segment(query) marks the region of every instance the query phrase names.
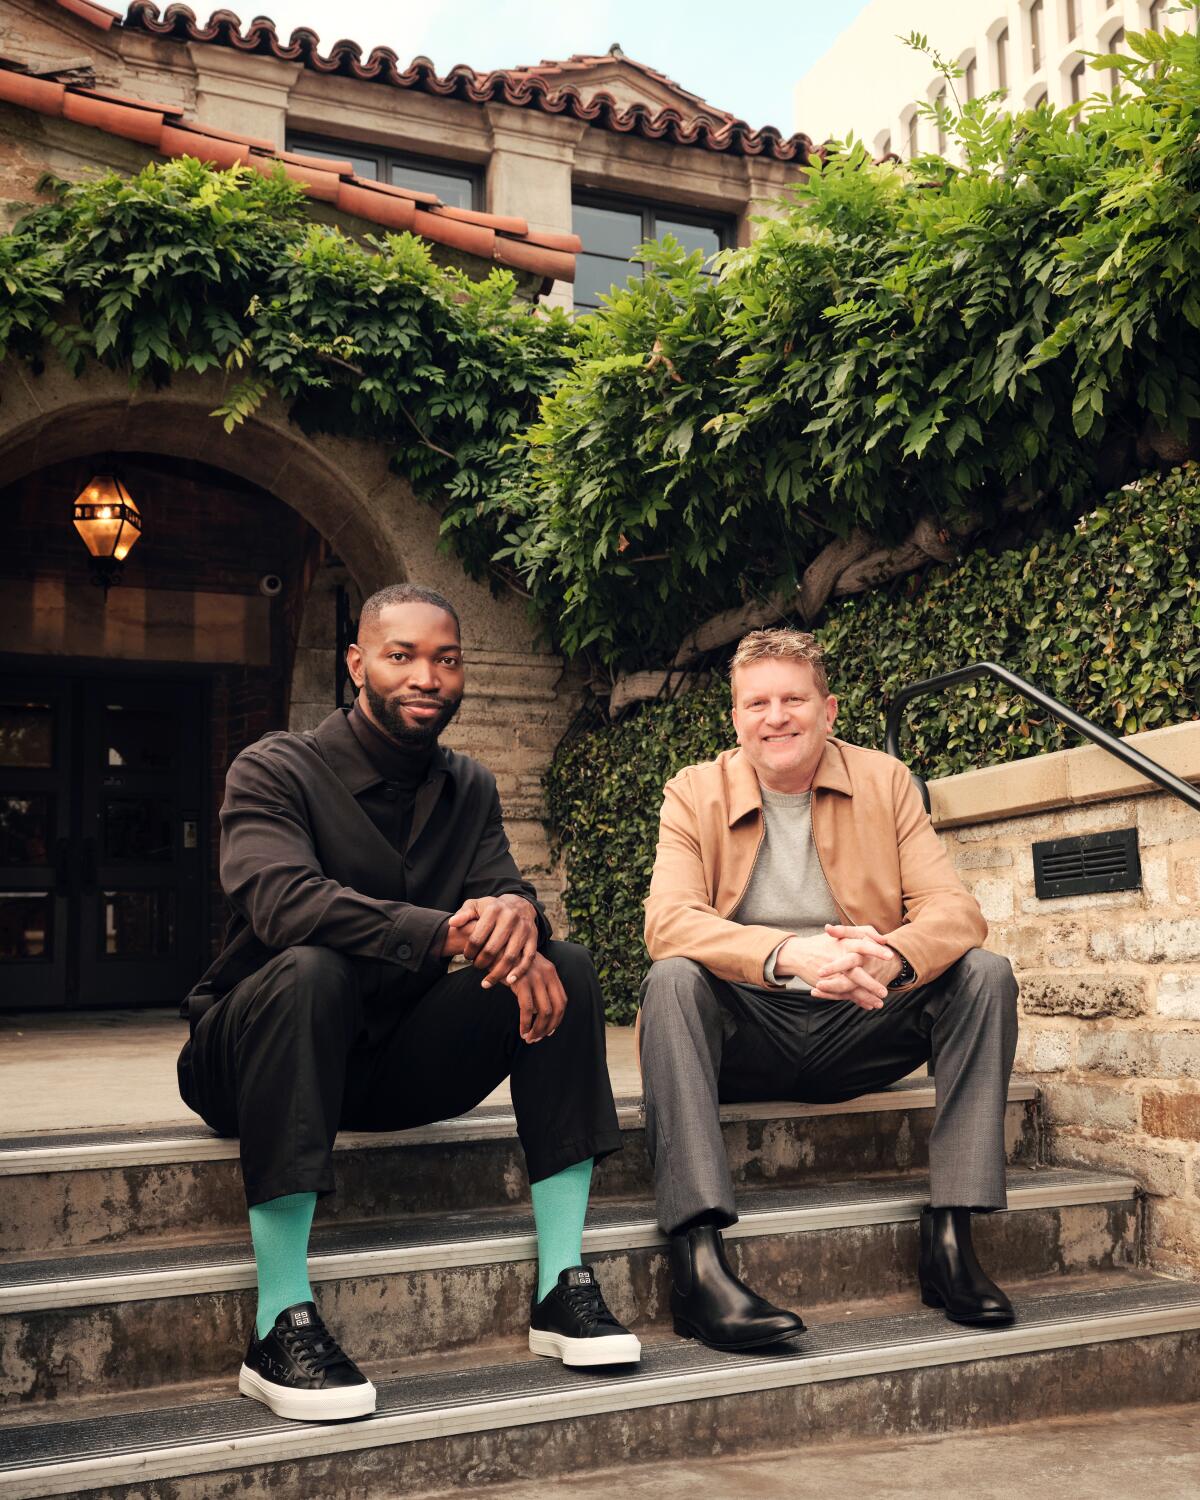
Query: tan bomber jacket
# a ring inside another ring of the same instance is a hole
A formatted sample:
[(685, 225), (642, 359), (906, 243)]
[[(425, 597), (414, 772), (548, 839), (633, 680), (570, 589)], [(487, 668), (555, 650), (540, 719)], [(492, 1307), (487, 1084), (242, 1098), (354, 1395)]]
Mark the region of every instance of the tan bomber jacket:
[[(811, 816), (816, 851), (836, 904), (848, 923), (873, 925), (916, 972), (915, 984), (927, 984), (987, 937), (987, 924), (975, 900), (962, 885), (932, 826), (908, 770), (895, 758), (830, 737), (812, 784)], [(765, 829), (758, 775), (739, 748), (684, 769), (666, 784), (655, 863), (646, 907), (645, 940), (652, 960), (687, 956), (725, 980), (762, 985), (766, 958), (791, 934), (771, 927), (742, 925), (730, 920), (747, 887)]]

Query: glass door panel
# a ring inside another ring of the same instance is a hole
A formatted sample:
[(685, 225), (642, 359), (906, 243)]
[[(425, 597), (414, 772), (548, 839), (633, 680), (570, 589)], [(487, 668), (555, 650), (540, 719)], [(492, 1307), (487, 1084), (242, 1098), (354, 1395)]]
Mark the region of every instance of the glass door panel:
[(69, 838), (71, 815), (70, 783), (72, 714), (69, 684), (15, 676), (0, 678), (0, 1006), (6, 1009), (34, 1009), (66, 1004), (69, 972), (71, 871)]
[(202, 857), (194, 831), (202, 821), (202, 697), (198, 683), (99, 680), (83, 684), (81, 797), (81, 895), (79, 965), (79, 1004), (113, 1008), (179, 1001), (199, 972), (201, 951)]

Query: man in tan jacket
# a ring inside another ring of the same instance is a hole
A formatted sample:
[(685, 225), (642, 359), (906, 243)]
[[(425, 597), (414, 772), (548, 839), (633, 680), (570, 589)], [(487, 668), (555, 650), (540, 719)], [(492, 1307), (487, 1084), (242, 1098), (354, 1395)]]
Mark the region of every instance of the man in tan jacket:
[(774, 1343), (803, 1331), (801, 1318), (766, 1302), (733, 1276), (724, 1255), (719, 1231), (736, 1221), (733, 1190), (719, 1127), (718, 1103), (783, 1098), (812, 1102), (846, 1100), (893, 1083), (929, 1060), (935, 1065), (937, 1105), (930, 1144), (931, 1205), (922, 1212), (919, 1275), (923, 1299), (956, 1321), (983, 1326), (1012, 1322), (1012, 1304), (979, 1267), (970, 1239), (970, 1214), (1006, 1207), (1003, 1118), (1016, 1040), (1016, 984), (1007, 960), (982, 948), (988, 929), (976, 902), (960, 883), (902, 763), (831, 736), (837, 710), (816, 640), (797, 630), (756, 631), (742, 640), (730, 667), (737, 748), (679, 773), (666, 785), (644, 931), (653, 965), (643, 986), (639, 1022), (648, 1142), (654, 1164), (659, 1223), (670, 1237), (675, 1331), (721, 1349), (744, 1349)]

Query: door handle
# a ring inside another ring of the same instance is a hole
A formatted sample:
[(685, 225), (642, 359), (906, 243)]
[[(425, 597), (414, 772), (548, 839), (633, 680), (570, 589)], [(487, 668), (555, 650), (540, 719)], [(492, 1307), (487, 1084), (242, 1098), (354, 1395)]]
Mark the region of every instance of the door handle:
[(94, 889), (97, 883), (97, 847), (95, 838), (89, 838), (82, 841), (80, 859), (81, 881), (82, 888), (86, 890)]
[(70, 844), (66, 838), (56, 841), (54, 853), (54, 873), (55, 895), (59, 897), (65, 897), (69, 895), (70, 885), (70, 864), (69, 860)]

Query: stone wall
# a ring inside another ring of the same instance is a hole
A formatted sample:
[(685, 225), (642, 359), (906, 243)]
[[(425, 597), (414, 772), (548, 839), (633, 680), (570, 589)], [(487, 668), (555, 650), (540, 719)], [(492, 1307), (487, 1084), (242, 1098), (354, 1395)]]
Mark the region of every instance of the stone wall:
[[(1148, 1243), (1155, 1263), (1200, 1270), (1200, 815), (1169, 794), (1161, 793), (1102, 751), (1089, 746), (931, 783), (934, 820), (964, 882), (973, 891), (990, 923), (989, 946), (1011, 958), (1020, 983), (1022, 1022), (1016, 1067), (1042, 1089), (1049, 1147), (1054, 1161), (1129, 1170), (1148, 1192)], [(1142, 874), (1140, 890), (1042, 900), (1034, 893), (1033, 842), (1120, 828), (1137, 828)], [(1131, 742), (1187, 780), (1200, 780), (1200, 721), (1131, 737)]]

